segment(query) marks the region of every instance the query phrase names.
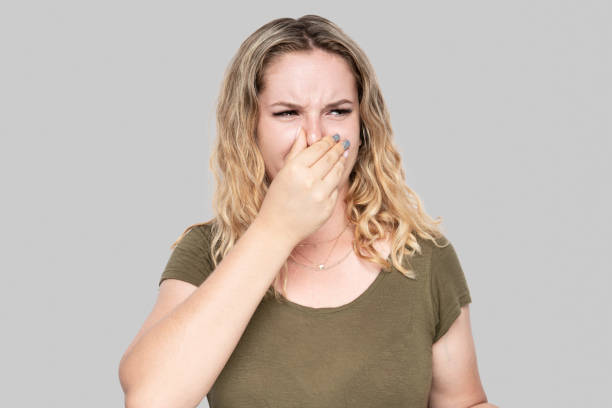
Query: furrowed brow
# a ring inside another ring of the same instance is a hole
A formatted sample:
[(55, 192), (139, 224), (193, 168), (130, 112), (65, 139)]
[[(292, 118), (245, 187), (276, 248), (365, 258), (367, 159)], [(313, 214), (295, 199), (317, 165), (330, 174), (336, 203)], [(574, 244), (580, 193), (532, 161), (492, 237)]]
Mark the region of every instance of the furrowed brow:
[[(279, 101), (268, 106), (270, 107), (277, 106), (277, 105), (281, 106), (285, 106), (290, 108), (293, 109), (297, 109), (302, 108), (301, 106), (292, 103)], [(337, 101), (327, 104), (324, 109), (333, 108), (331, 107), (336, 107), (345, 103), (353, 104), (352, 100), (346, 99), (342, 99)]]

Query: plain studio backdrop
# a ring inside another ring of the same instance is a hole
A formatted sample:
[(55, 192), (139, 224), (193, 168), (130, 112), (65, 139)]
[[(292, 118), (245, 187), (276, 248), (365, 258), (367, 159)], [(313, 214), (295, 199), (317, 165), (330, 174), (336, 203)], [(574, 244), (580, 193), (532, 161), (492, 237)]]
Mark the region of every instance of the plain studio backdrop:
[(224, 70), (243, 40), (257, 28), (275, 18), (318, 14), (332, 20), (357, 41), (373, 63), (392, 117), (395, 141), (401, 153), (408, 184), (420, 195), (430, 216), (443, 216), (445, 232), (458, 252), (472, 295), (471, 316), (480, 374), (489, 401), (503, 407), (600, 407), (609, 404), (611, 353), (610, 255), (612, 63), (611, 3), (607, 1), (515, 1), (375, 2), (375, 6), (355, 2), (257, 3), (125, 1), (98, 2), (66, 1), (8, 1), (0, 6), (0, 109), (2, 200), (1, 222), (2, 256), (2, 406), (89, 407), (123, 407), (123, 396), (118, 377), (118, 361), (151, 309), (157, 295), (159, 276), (170, 255), (170, 245), (188, 225), (210, 219), (214, 178), (207, 165), (215, 132), (215, 102)]

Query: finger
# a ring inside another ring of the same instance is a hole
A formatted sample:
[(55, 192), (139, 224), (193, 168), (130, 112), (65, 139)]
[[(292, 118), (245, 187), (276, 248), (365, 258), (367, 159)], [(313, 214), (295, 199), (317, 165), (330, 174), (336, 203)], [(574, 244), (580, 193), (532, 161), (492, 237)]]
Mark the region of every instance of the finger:
[(330, 197), (333, 202), (335, 202), (339, 193), (338, 188), (335, 188), (332, 192)]
[(308, 167), (312, 167), (321, 157), (333, 147), (337, 144), (336, 137), (339, 142), (340, 136), (337, 132), (333, 136), (329, 135), (322, 138), (299, 154), (297, 160), (303, 165)]
[(302, 151), (306, 148), (307, 144), (305, 133), (301, 125), (297, 129), (294, 139), (293, 144), (289, 152), (285, 158), (285, 164), (291, 160), (295, 157)]
[(347, 160), (347, 157), (343, 153), (335, 163), (329, 172), (323, 178), (320, 186), (326, 194), (330, 194), (334, 189), (337, 189), (343, 175)]
[(330, 171), (338, 161), (347, 148), (348, 140), (345, 140), (336, 144), (323, 155), (311, 168), (314, 177), (318, 179), (323, 179)]

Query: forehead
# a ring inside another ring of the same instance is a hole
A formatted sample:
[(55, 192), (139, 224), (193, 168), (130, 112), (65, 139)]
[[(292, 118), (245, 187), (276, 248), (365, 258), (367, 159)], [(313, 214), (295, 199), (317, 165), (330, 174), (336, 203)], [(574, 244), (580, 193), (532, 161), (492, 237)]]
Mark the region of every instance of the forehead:
[(266, 67), (263, 77), (264, 86), (261, 96), (264, 99), (282, 97), (295, 100), (301, 100), (310, 97), (324, 98), (337, 96), (348, 97), (354, 97), (356, 93), (355, 77), (347, 62), (340, 55), (316, 49), (312, 51), (302, 51), (288, 53), (276, 58)]

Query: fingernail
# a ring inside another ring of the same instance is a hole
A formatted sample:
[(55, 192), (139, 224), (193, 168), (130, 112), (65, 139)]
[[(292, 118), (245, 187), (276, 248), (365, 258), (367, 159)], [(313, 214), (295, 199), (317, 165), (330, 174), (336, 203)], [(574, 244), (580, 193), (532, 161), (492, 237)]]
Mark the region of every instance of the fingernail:
[(348, 139), (343, 142), (344, 146), (344, 148), (345, 150), (349, 148), (350, 144), (349, 140)]
[(340, 139), (340, 135), (338, 134), (336, 134), (332, 136), (335, 142), (338, 142)]

